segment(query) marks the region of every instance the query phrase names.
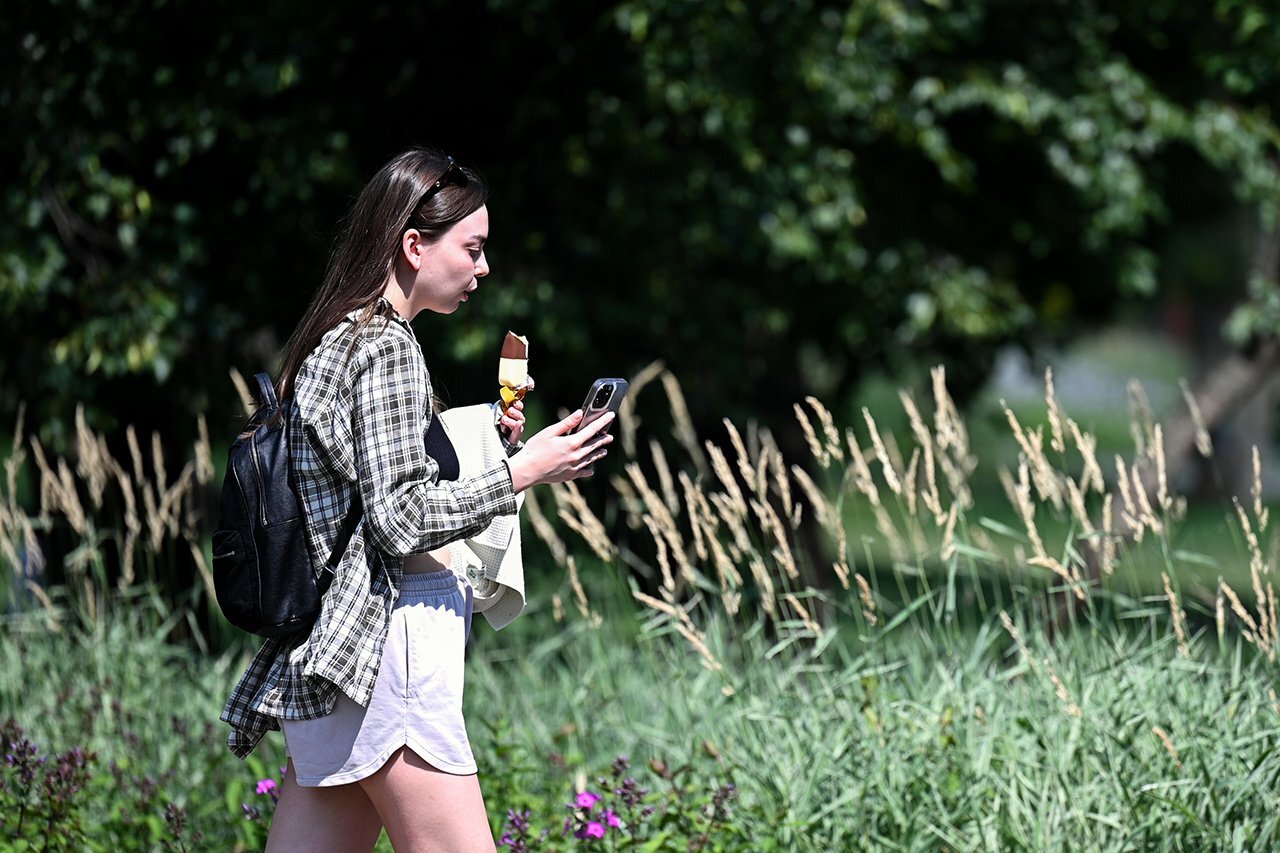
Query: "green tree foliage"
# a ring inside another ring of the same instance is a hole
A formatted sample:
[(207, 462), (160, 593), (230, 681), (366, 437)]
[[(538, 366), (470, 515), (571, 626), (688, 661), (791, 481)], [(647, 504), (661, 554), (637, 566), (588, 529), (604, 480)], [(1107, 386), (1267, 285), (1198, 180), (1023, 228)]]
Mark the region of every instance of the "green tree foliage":
[(12, 121), (0, 142), (3, 160), (17, 166), (15, 179), (5, 184), (0, 225), (0, 302), (10, 333), (0, 345), (0, 402), (6, 412), (25, 399), (35, 410), (34, 422), (50, 428), (69, 427), (71, 407), (86, 402), (94, 422), (108, 427), (132, 421), (153, 425), (209, 408), (213, 384), (227, 387), (228, 341), (251, 317), (284, 322), (290, 315), (280, 310), (271, 285), (282, 273), (281, 240), (294, 227), (296, 204), (340, 182), (347, 172), (346, 135), (332, 129), (313, 93), (296, 92), (302, 65), (323, 53), (320, 44), (297, 39), (283, 24), (297, 11), (296, 4), (268, 3), (236, 18), (220, 14), (209, 4), (150, 2), (55, 2), (8, 5), (0, 30), (8, 54), (19, 58), (0, 80), (0, 103)]
[[(1188, 220), (1244, 209), (1270, 227), (1276, 221), (1280, 28), (1263, 0), (1219, 0), (1215, 3), (973, 0), (556, 3), (491, 0), (486, 6), (341, 4), (328, 8), (271, 0), (232, 13), (178, 0), (11, 3), (0, 12), (0, 42), (17, 61), (0, 78), (0, 104), (10, 122), (0, 152), (10, 174), (0, 197), (0, 300), (9, 333), (0, 344), (0, 416), (27, 399), (36, 424), (70, 423), (69, 408), (84, 401), (98, 427), (228, 405), (227, 366), (256, 370), (270, 363), (320, 276), (337, 220), (349, 196), (387, 155), (411, 141), (432, 141), (479, 165), (493, 182), (493, 278), (446, 334), (420, 322), (429, 358), (459, 401), (492, 384), (493, 349), (508, 326), (534, 336), (546, 400), (569, 402), (596, 372), (624, 372), (663, 356), (711, 416), (848, 391), (867, 370), (905, 370), (945, 358), (960, 386), (973, 385), (1004, 341), (1057, 338), (1161, 287), (1169, 235)], [(1244, 296), (1242, 263), (1222, 262), (1221, 283)], [(1241, 319), (1244, 332), (1271, 321), (1260, 310)]]
[[(1277, 192), (1276, 66), (1261, 60), (1277, 37), (1261, 4), (1222, 3), (1212, 12), (1175, 3), (1133, 3), (1015, 2), (681, 3), (642, 0), (617, 7), (614, 21), (629, 37), (635, 90), (592, 94), (592, 130), (570, 143), (569, 163), (608, 189), (608, 220), (645, 248), (642, 288), (681, 341), (695, 341), (697, 364), (726, 364), (726, 355), (743, 353), (747, 386), (779, 388), (839, 389), (869, 364), (902, 368), (941, 357), (956, 367), (982, 367), (993, 346), (1012, 338), (1058, 336), (1109, 312), (1125, 296), (1152, 294), (1160, 278), (1154, 240), (1173, 216), (1165, 200), (1181, 181), (1208, 188), (1208, 206), (1221, 214), (1229, 197), (1261, 205), (1266, 220), (1274, 223)], [(618, 252), (609, 276), (634, 278), (635, 252)], [(620, 183), (619, 173), (646, 177)]]

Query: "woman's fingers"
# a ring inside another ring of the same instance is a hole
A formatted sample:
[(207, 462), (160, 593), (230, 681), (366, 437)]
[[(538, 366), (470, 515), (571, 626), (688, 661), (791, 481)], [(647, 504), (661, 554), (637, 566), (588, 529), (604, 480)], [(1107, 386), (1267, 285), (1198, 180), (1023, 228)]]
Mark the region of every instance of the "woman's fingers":
[(616, 418), (615, 413), (607, 413), (575, 433), (570, 432), (580, 425), (584, 415), (581, 410), (575, 410), (558, 422), (541, 430), (526, 443), (524, 451), (512, 460), (513, 469), (519, 469), (523, 484), (525, 468), (532, 477), (530, 484), (541, 482), (562, 482), (593, 474), (592, 466), (606, 457), (608, 445), (613, 441), (613, 436), (606, 431)]
[(567, 416), (558, 422), (546, 428), (543, 432), (548, 432), (554, 435), (565, 435), (580, 423), (584, 413), (579, 409), (572, 412)]
[(607, 412), (596, 419), (590, 424), (582, 430), (582, 435), (587, 436), (594, 435), (603, 429), (607, 429), (612, 424), (616, 417), (615, 412)]
[[(607, 428), (608, 424), (614, 416), (611, 412), (583, 431), (586, 438), (580, 449), (583, 454), (582, 460), (576, 469), (579, 475), (585, 477), (593, 476), (595, 464), (607, 456), (607, 445), (611, 443), (613, 439), (612, 434), (600, 431)], [(603, 425), (598, 422), (607, 421)]]
[(526, 420), (523, 410), (523, 405), (522, 401), (514, 401), (508, 408), (501, 418), (501, 422), (509, 428), (516, 428), (523, 427)]

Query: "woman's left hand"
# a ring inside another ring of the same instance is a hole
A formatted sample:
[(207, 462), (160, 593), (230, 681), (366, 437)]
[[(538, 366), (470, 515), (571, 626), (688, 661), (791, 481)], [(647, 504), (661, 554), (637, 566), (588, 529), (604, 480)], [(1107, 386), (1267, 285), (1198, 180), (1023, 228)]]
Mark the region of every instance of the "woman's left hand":
[(510, 405), (505, 413), (500, 418), (499, 423), (500, 427), (508, 437), (508, 441), (512, 444), (517, 444), (521, 439), (526, 422), (523, 410), (523, 400), (516, 400)]

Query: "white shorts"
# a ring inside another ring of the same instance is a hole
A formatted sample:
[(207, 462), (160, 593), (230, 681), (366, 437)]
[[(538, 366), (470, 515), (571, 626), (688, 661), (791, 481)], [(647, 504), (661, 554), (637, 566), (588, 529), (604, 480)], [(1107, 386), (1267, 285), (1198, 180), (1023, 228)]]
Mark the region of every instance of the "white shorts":
[(477, 772), (462, 716), (464, 649), (469, 633), (473, 603), (470, 587), (446, 570), (404, 575), (401, 591), (394, 608), (376, 683), (367, 709), (340, 693), (333, 713), (313, 720), (282, 720), (287, 755), (292, 759), (297, 783), (303, 786), (332, 786), (354, 782), (374, 774), (399, 748), (407, 746), (432, 766), (449, 774), (470, 775)]

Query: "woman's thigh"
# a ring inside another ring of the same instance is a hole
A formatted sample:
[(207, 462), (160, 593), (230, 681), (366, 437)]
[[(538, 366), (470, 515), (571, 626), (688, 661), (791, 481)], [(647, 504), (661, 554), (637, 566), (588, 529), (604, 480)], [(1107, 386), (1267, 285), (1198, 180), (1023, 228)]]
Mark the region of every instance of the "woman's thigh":
[(345, 853), (349, 851), (372, 850), (383, 828), (378, 812), (365, 792), (357, 783), (328, 787), (304, 787), (296, 783), (296, 773), (290, 760), (272, 821), (266, 849), (268, 853), (302, 851)]
[(495, 850), (477, 775), (451, 775), (436, 769), (409, 748), (402, 748), (377, 772), (358, 783), (369, 797), (386, 827), (389, 838), (397, 851), (455, 851), (466, 853)]

